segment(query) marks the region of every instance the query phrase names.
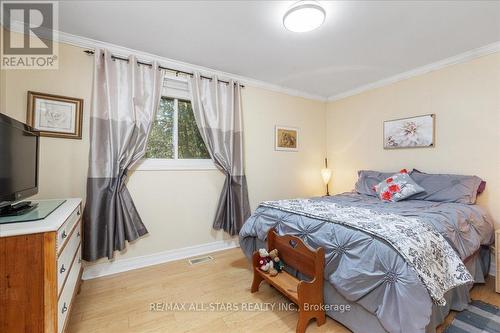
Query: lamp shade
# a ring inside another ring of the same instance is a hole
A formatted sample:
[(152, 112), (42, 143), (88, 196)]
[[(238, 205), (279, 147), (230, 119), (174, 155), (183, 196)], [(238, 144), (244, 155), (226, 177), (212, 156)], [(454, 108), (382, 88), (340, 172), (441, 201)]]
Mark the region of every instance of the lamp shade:
[(325, 185), (327, 185), (331, 179), (332, 173), (331, 169), (325, 168), (321, 170), (321, 174)]

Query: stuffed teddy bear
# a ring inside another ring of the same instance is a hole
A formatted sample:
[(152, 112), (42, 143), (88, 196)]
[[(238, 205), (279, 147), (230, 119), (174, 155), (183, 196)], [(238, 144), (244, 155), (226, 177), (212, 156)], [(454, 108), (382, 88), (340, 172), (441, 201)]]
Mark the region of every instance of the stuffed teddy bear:
[(284, 269), (284, 262), (279, 258), (279, 254), (277, 249), (274, 249), (268, 253), (273, 263), (272, 267), (270, 268), (269, 272), (271, 276), (275, 276)]
[(259, 259), (258, 263), (260, 271), (269, 272), (273, 267), (274, 263), (266, 249), (262, 248), (258, 250), (259, 254)]

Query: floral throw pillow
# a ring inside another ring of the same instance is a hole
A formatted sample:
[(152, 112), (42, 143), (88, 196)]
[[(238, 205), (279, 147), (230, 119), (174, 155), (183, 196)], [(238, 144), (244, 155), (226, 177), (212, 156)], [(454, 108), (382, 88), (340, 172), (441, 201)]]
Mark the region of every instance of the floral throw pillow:
[(375, 189), (380, 200), (385, 201), (395, 202), (403, 200), (411, 196), (425, 191), (425, 189), (418, 185), (409, 175), (405, 168), (398, 173), (386, 179), (375, 186)]

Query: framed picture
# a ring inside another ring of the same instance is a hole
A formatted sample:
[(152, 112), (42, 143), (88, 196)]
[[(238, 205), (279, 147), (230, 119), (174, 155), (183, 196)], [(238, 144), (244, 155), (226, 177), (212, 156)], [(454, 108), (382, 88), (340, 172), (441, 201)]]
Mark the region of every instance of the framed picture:
[(83, 99), (81, 99), (47, 94), (29, 91), (28, 96), (27, 125), (40, 132), (40, 136), (77, 139), (81, 139), (82, 133)]
[(275, 150), (280, 151), (298, 151), (299, 129), (293, 127), (275, 126)]
[(384, 121), (383, 130), (384, 134), (384, 149), (414, 148), (431, 147), (435, 147), (435, 115), (431, 114), (407, 118)]

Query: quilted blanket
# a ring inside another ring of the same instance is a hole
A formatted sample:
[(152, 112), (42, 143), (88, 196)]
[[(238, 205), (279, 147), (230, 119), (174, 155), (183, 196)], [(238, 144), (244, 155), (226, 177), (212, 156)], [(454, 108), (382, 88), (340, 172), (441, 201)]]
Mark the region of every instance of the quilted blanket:
[[(345, 193), (340, 195), (307, 199), (266, 202), (259, 206), (244, 225), (240, 233), (240, 246), (247, 257), (251, 258), (253, 251), (264, 246), (268, 230), (273, 227), (281, 234), (292, 234), (300, 237), (313, 248), (325, 247), (325, 280), (345, 299), (361, 308), (352, 314), (362, 321), (366, 318), (361, 315), (363, 311), (373, 314), (386, 332), (397, 333), (422, 332), (434, 332), (429, 325), (434, 322), (436, 313), (451, 308), (459, 311), (469, 298), (470, 275), (461, 262), (479, 251), (482, 245), (487, 246), (493, 241), (493, 221), (481, 207), (474, 205), (434, 202), (419, 200), (407, 200), (395, 203), (386, 203), (377, 198), (353, 193)], [(453, 288), (445, 294), (447, 303), (444, 307), (443, 292), (453, 286), (461, 283), (463, 287)], [(479, 278), (475, 269), (473, 276)], [(353, 321), (357, 319), (349, 317)]]
[(261, 205), (330, 222), (352, 227), (383, 239), (390, 244), (406, 261), (415, 271), (428, 291), (433, 301), (440, 305), (446, 305), (444, 294), (451, 289), (464, 284), (473, 283), (473, 279), (461, 260), (442, 235), (437, 232), (432, 226), (417, 218), (376, 211), (365, 208), (339, 205), (334, 202), (305, 199), (293, 199), (291, 200), (269, 201), (261, 203)]

